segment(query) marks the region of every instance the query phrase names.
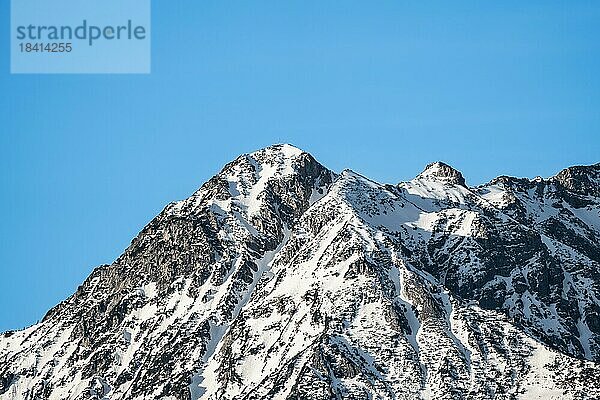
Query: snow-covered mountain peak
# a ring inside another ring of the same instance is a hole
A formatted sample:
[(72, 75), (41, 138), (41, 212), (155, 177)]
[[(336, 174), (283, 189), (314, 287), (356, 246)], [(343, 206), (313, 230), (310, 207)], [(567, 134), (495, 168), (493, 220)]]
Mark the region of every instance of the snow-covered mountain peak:
[(96, 268), (75, 294), (51, 310), (41, 323), (22, 331), (0, 334), (0, 400), (137, 400), (148, 399), (183, 400), (357, 399), (528, 400), (533, 398), (583, 400), (600, 398), (600, 198), (596, 194), (599, 166), (570, 168), (545, 181), (502, 177), (480, 187), (468, 188), (460, 172), (443, 163), (432, 163), (414, 180), (394, 185), (381, 184), (348, 169), (337, 176), (308, 154), (290, 145), (276, 145), (237, 157), (186, 200), (171, 204), (141, 231), (124, 253), (111, 264)]
[(306, 162), (317, 165), (319, 163), (309, 154), (294, 146), (287, 144), (276, 144), (241, 156), (232, 162), (225, 166), (219, 175), (232, 182), (237, 182), (243, 175), (251, 181), (268, 180), (274, 178), (282, 178), (290, 175), (302, 173), (301, 169)]
[(299, 157), (303, 155), (309, 156), (309, 154), (294, 146), (289, 144), (276, 144), (255, 151), (247, 155), (259, 162), (273, 164), (277, 163), (282, 164), (289, 164)]
[[(324, 195), (324, 192), (336, 175), (324, 167), (309, 154), (289, 144), (277, 144), (238, 157), (230, 163), (226, 164), (220, 172), (208, 181), (189, 198), (173, 204), (169, 210), (179, 214), (188, 214), (203, 207), (212, 205), (226, 212), (234, 211), (246, 217), (251, 219), (263, 209), (272, 207), (277, 198), (284, 198), (292, 202), (304, 202), (308, 197), (309, 203)], [(285, 188), (290, 186), (307, 193), (286, 192)], [(301, 207), (297, 206), (302, 210), (307, 204)], [(286, 207), (282, 212), (289, 211)]]
[(429, 180), (433, 180), (440, 181), (462, 186), (467, 186), (464, 178), (460, 172), (447, 164), (440, 161), (428, 164), (424, 170), (417, 177), (417, 179)]

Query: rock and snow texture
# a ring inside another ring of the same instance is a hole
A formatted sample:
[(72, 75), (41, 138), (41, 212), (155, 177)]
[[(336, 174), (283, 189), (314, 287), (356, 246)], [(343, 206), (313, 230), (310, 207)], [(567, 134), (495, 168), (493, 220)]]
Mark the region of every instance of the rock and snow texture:
[(49, 311), (39, 325), (0, 335), (0, 399), (216, 399), (600, 399), (600, 164), (568, 168), (552, 178), (534, 180), (500, 177), (480, 187), (468, 187), (461, 173), (441, 162), (431, 164), (413, 181), (385, 186), (346, 169), (339, 175), (323, 167), (312, 156), (288, 145), (276, 145), (236, 159), (186, 200), (171, 204), (147, 225), (115, 263), (98, 267), (71, 297)]

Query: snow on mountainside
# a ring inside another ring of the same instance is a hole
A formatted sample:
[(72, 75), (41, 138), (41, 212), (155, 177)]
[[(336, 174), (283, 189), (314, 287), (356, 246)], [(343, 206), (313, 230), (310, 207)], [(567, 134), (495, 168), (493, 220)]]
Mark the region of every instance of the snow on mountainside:
[(432, 163), (412, 181), (385, 186), (346, 169), (339, 175), (326, 169), (307, 153), (288, 145), (276, 145), (236, 159), (187, 199), (170, 205), (143, 229), (123, 255), (110, 265), (99, 266), (71, 297), (48, 312), (40, 324), (0, 336), (0, 399), (456, 399), (600, 399), (600, 164), (568, 168), (549, 180), (500, 177), (480, 187), (468, 187), (461, 173), (443, 163)]

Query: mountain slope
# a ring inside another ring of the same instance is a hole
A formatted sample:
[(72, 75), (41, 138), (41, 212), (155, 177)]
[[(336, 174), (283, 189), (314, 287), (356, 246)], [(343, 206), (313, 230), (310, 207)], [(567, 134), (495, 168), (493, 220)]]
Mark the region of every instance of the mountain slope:
[(0, 339), (0, 399), (274, 399), (382, 398), (387, 399), (479, 399), (554, 398), (591, 399), (600, 397), (600, 275), (600, 166), (572, 167), (545, 181), (500, 177), (481, 187), (469, 188), (460, 173), (444, 163), (430, 164), (416, 179), (393, 186), (379, 184), (348, 170), (335, 175), (307, 154), (289, 145), (277, 145), (237, 158), (186, 200), (171, 204), (144, 229), (115, 263), (97, 268), (73, 296), (50, 311), (41, 323), (22, 331), (5, 333)]

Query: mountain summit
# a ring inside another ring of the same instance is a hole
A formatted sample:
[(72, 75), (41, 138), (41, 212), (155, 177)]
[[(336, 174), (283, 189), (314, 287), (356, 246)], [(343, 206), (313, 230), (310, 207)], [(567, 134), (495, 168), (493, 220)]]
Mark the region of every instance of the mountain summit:
[(553, 178), (533, 180), (501, 177), (479, 187), (468, 187), (461, 173), (440, 161), (429, 165), (416, 179), (393, 186), (380, 184), (349, 170), (337, 174), (320, 164), (309, 154), (289, 145), (276, 145), (236, 158), (186, 200), (171, 203), (140, 232), (123, 254), (111, 264), (97, 267), (73, 295), (49, 311), (41, 322), (24, 330), (0, 334), (0, 400), (43, 399), (105, 400), (154, 399), (186, 400), (214, 399), (600, 399), (600, 197), (598, 191), (598, 165), (568, 168)]
[(460, 172), (452, 167), (442, 162), (438, 161), (427, 165), (423, 172), (419, 174), (418, 178), (425, 179), (430, 179), (437, 180), (466, 187), (466, 183), (465, 180)]

